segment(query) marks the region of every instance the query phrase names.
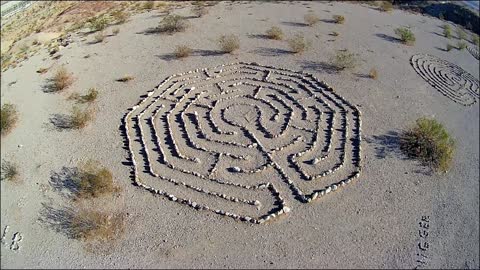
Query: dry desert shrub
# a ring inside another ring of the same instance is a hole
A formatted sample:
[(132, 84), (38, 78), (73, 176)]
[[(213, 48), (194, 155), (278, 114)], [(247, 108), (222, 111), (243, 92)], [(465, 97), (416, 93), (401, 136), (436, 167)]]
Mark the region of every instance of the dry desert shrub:
[(393, 10), (393, 4), (389, 1), (383, 1), (380, 6), (380, 9), (385, 12), (392, 12)]
[(117, 26), (117, 28), (112, 29), (112, 35), (117, 35), (120, 31), (120, 30)]
[(99, 92), (94, 88), (90, 88), (85, 96), (81, 96), (81, 101), (85, 103), (90, 103), (96, 100)]
[(457, 49), (462, 50), (466, 49), (467, 47), (467, 43), (461, 40), (459, 41), (458, 41), (457, 45)]
[(103, 195), (110, 194), (114, 193), (119, 191), (119, 188), (115, 185), (113, 180), (112, 173), (106, 168), (101, 166), (97, 163), (93, 161), (89, 161), (81, 166), (79, 172), (79, 176), (76, 180), (78, 185), (78, 190), (77, 197), (82, 199), (89, 198), (96, 198)]
[(71, 117), (71, 127), (75, 129), (80, 129), (85, 127), (93, 118), (93, 110), (89, 108), (81, 109), (79, 107), (75, 106), (72, 108)]
[(402, 134), (400, 142), (400, 148), (407, 156), (418, 159), (424, 164), (430, 167), (437, 172), (447, 172), (450, 167), (455, 151), (455, 143), (442, 124), (433, 119), (423, 118), (419, 118), (414, 126)]
[(446, 49), (446, 51), (450, 51), (454, 48), (455, 48), (453, 45), (449, 44), (447, 44)]
[(103, 16), (98, 16), (100, 17), (95, 17), (88, 20), (87, 22), (91, 31), (95, 32), (104, 30), (107, 26), (108, 24), (108, 20), (107, 18)]
[(134, 77), (129, 75), (126, 75), (122, 77), (116, 80), (116, 81), (121, 82), (126, 82), (130, 81), (134, 79)]
[(278, 27), (277, 26), (273, 26), (268, 30), (266, 32), (267, 37), (270, 39), (278, 40), (282, 40), (284, 35), (282, 30)]
[(40, 68), (35, 72), (42, 74), (46, 73), (48, 70), (48, 68)]
[(308, 49), (309, 45), (307, 40), (305, 39), (303, 35), (299, 34), (295, 35), (295, 36), (288, 40), (288, 43), (290, 48), (293, 53), (301, 53)]
[(178, 15), (166, 15), (162, 20), (157, 28), (157, 31), (171, 34), (177, 32), (182, 32), (184, 31), (188, 28), (188, 24), (186, 20), (182, 17)]
[(341, 15), (335, 15), (334, 14), (333, 19), (335, 22), (335, 23), (339, 24), (343, 24), (345, 21), (345, 17)]
[(73, 82), (73, 78), (71, 74), (67, 71), (65, 67), (60, 67), (62, 68), (58, 69), (54, 76), (51, 80), (52, 80), (51, 91), (54, 92), (58, 92), (63, 90), (69, 87)]
[(116, 24), (120, 24), (125, 23), (128, 18), (128, 14), (122, 10), (117, 10), (113, 12), (112, 11), (111, 15), (113, 18)]
[(450, 39), (452, 38), (452, 34), (450, 25), (444, 25), (444, 28), (443, 33), (446, 38)]
[(178, 47), (177, 45), (174, 53), (175, 57), (180, 58), (184, 58), (190, 56), (192, 52), (192, 49), (189, 47), (185, 45), (179, 45)]
[(235, 34), (231, 34), (229, 35), (222, 35), (218, 40), (220, 48), (224, 53), (231, 53), (240, 48), (240, 42), (238, 36), (234, 35)]
[(144, 3), (142, 7), (142, 9), (147, 10), (152, 10), (154, 7), (154, 2), (152, 1), (148, 1)]
[(378, 77), (378, 73), (376, 69), (374, 68), (372, 68), (369, 72), (369, 77), (372, 79), (376, 80)]
[(2, 136), (8, 134), (13, 128), (18, 120), (18, 113), (15, 105), (8, 103), (6, 103), (1, 107), (0, 112), (0, 131)]
[(95, 210), (84, 208), (73, 212), (69, 223), (71, 232), (72, 238), (87, 241), (111, 241), (118, 237), (124, 230), (124, 221), (125, 217), (123, 213), (107, 213)]
[(9, 181), (14, 182), (18, 180), (19, 171), (17, 166), (15, 163), (4, 160), (2, 160), (1, 165), (1, 169), (0, 180), (3, 181)]
[(462, 27), (458, 27), (456, 28), (458, 39), (465, 40), (467, 39), (467, 34)]
[(329, 35), (334, 36), (339, 36), (339, 33), (335, 31), (334, 31)]
[(397, 28), (395, 29), (395, 33), (404, 44), (409, 45), (413, 45), (415, 42), (415, 37), (413, 33), (410, 29), (402, 27), (401, 28)]
[(472, 34), (472, 40), (473, 44), (477, 45), (478, 46), (480, 45), (479, 36), (476, 34)]
[(319, 22), (320, 20), (320, 19), (317, 15), (312, 12), (308, 12), (304, 17), (305, 22), (308, 26), (312, 26)]
[(104, 41), (105, 37), (105, 35), (103, 31), (98, 32), (96, 35), (95, 33), (94, 39), (95, 43), (100, 43)]
[(337, 51), (337, 52), (331, 59), (331, 65), (335, 67), (338, 71), (339, 70), (351, 69), (355, 67), (357, 63), (357, 60), (354, 53), (351, 53), (347, 50), (343, 51)]

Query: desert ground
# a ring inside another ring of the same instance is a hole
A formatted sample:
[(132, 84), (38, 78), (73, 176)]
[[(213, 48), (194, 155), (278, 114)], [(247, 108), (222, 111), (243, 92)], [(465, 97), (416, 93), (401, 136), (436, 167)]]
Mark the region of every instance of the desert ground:
[[(441, 34), (446, 21), (400, 10), (384, 12), (371, 5), (340, 2), (239, 2), (217, 2), (207, 7), (208, 13), (194, 17), (190, 3), (185, 2), (170, 9), (169, 13), (184, 16), (190, 25), (185, 31), (169, 34), (152, 31), (168, 13), (159, 8), (133, 13), (125, 23), (107, 26), (105, 39), (98, 43), (86, 27), (72, 32), (67, 45), (54, 54), (45, 48), (1, 73), (1, 101), (16, 104), (19, 119), (13, 130), (1, 139), (1, 158), (18, 164), (18, 181), (1, 181), (1, 268), (410, 268), (479, 268), (479, 117), (478, 94), (479, 60), (474, 55), (475, 45), (468, 41), (469, 50), (445, 50), (447, 43), (457, 44), (458, 38), (448, 39)], [(440, 121), (455, 139), (456, 149), (451, 169), (444, 173), (432, 172), (417, 161), (405, 157), (399, 148), (399, 134), (420, 117), (430, 117)], [(68, 211), (85, 206), (122, 216), (123, 227), (108, 241), (89, 241), (72, 237), (69, 230)], [(72, 187), (65, 183), (79, 165), (91, 160), (108, 168), (119, 190), (113, 194), (89, 200), (72, 200)], [(455, 65), (470, 75), (457, 80), (458, 71), (427, 81), (411, 63), (413, 55), (429, 55)], [(332, 142), (325, 161), (311, 153), (293, 155), (300, 167), (289, 166), (283, 147), (299, 152), (315, 139)], [(73, 75), (73, 83), (60, 93), (49, 92), (48, 81), (62, 65)], [(69, 114), (73, 105), (94, 110), (94, 117), (83, 129), (69, 127)], [(332, 56), (344, 49), (355, 54), (358, 63), (351, 69), (339, 71), (329, 65)], [(436, 88), (442, 79), (469, 85), (476, 93), (454, 100), (449, 91)], [(219, 51), (218, 38), (226, 33), (239, 37), (239, 49), (230, 54)], [(302, 34), (310, 45), (303, 53), (292, 53), (286, 39)], [(405, 45), (395, 38), (394, 29), (408, 26), (417, 38), (413, 45)], [(90, 87), (98, 89), (98, 99), (89, 105), (75, 101), (71, 94), (84, 95)], [(313, 175), (316, 162), (331, 172), (306, 182), (297, 174)], [(264, 32), (273, 26), (281, 27), (285, 40), (268, 39)], [(178, 60), (173, 53), (177, 45), (186, 45), (193, 49), (190, 56)], [(321, 21), (311, 26), (305, 24), (304, 15), (310, 12), (317, 14)], [(332, 15), (344, 15), (344, 24), (333, 23)], [(46, 30), (35, 34), (39, 37), (58, 37)], [(378, 78), (369, 78), (370, 69), (378, 71)], [(127, 83), (117, 80), (127, 76), (132, 77)]]

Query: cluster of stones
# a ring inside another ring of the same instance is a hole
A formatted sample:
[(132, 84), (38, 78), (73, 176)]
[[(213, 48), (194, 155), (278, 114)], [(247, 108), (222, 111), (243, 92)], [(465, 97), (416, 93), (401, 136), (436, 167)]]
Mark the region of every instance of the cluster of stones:
[(474, 104), (478, 101), (480, 93), (479, 82), (476, 78), (458, 66), (437, 57), (426, 54), (418, 54), (411, 57), (411, 64), (417, 73), (442, 94), (455, 102), (466, 106), (470, 106)]
[(477, 59), (480, 60), (480, 53), (479, 48), (476, 44), (476, 46), (468, 46), (467, 49), (470, 53), (473, 56)]
[[(253, 169), (234, 166), (229, 168), (229, 172), (240, 175), (259, 175), (270, 168), (277, 172), (280, 180), (287, 184), (297, 198), (303, 202), (310, 202), (342, 187), (359, 177), (361, 170), (361, 113), (356, 107), (311, 74), (252, 63), (239, 62), (205, 69), (176, 74), (167, 78), (129, 110), (123, 120), (124, 130), (134, 184), (170, 200), (201, 210), (210, 211), (217, 214), (256, 224), (260, 224), (289, 212), (290, 208), (273, 183), (241, 184), (224, 176), (219, 176), (218, 162), (226, 156), (230, 160), (248, 161), (252, 157), (247, 153), (237, 154), (222, 150), (237, 147), (258, 151), (263, 163)], [(168, 190), (158, 189), (144, 182), (142, 173), (154, 178), (188, 190), (231, 202), (261, 207), (260, 201), (229, 195), (185, 182), (180, 177), (174, 178), (154, 169), (150, 151), (155, 151), (159, 163), (182, 175), (192, 176), (202, 181), (249, 190), (267, 190), (274, 199), (276, 207), (264, 215), (257, 217), (233, 213), (220, 209), (216, 209), (188, 198), (181, 198)], [(200, 157), (183, 154), (182, 147), (205, 153), (216, 159), (206, 174), (177, 164), (169, 159), (169, 154), (176, 159), (199, 165), (204, 163)], [(335, 180), (332, 184), (307, 192), (298, 187), (298, 180), (312, 182), (333, 175), (345, 165), (351, 169), (347, 177)], [(230, 119), (226, 112), (240, 105), (254, 108), (255, 117), (248, 119), (248, 127)], [(338, 162), (329, 169), (312, 174), (303, 169), (303, 163), (313, 167), (332, 157), (336, 150)], [(295, 135), (287, 144), (268, 146), (275, 139), (285, 139), (292, 130), (304, 132), (309, 136)], [(248, 143), (223, 139), (240, 133)], [(267, 122), (282, 122), (278, 130), (269, 130)], [(253, 87), (253, 93), (244, 94), (240, 86)], [(332, 139), (335, 135), (339, 131), (338, 144), (332, 149)], [(295, 147), (304, 147), (300, 152), (285, 154)], [(326, 114), (326, 129), (322, 131), (321, 122)], [(312, 160), (302, 161), (303, 156), (316, 155)], [(222, 137), (218, 140), (208, 134), (207, 130)], [(159, 122), (166, 133), (159, 137)], [(146, 140), (147, 134), (151, 134), (153, 147)], [(205, 142), (223, 147), (210, 149)], [(347, 143), (351, 152), (347, 163), (346, 155)], [(266, 118), (265, 108), (274, 114)], [(318, 105), (304, 106), (304, 102), (313, 102)], [(189, 132), (186, 122), (193, 127), (194, 132)], [(139, 151), (134, 150), (133, 144), (141, 145)], [(322, 145), (321, 155), (314, 150)], [(284, 157), (289, 166), (278, 161)], [(275, 93), (260, 95), (264, 90)], [(304, 92), (306, 97), (294, 96)], [(202, 116), (198, 110), (207, 111)], [(232, 127), (242, 130), (237, 133)], [(299, 110), (299, 114), (295, 116), (295, 110)], [(144, 130), (145, 124), (150, 131)], [(342, 118), (336, 123), (336, 117)]]

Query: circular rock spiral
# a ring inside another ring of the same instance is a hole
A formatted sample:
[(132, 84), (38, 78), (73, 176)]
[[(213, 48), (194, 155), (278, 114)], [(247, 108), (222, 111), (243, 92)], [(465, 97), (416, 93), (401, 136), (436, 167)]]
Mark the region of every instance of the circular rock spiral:
[(360, 175), (361, 167), (360, 145), (361, 137), (361, 115), (358, 109), (312, 75), (274, 67), (240, 62), (207, 69), (200, 69), (170, 76), (147, 94), (127, 112), (123, 120), (129, 162), (132, 166), (132, 177), (135, 184), (157, 194), (199, 210), (209, 211), (243, 221), (260, 224), (291, 211), (280, 185), (301, 202), (310, 202), (334, 191), (353, 181)]
[(445, 60), (426, 54), (419, 54), (412, 56), (411, 63), (416, 72), (441, 93), (445, 96), (456, 102), (465, 106), (469, 106), (475, 104), (479, 97), (479, 81), (470, 74), (461, 68)]

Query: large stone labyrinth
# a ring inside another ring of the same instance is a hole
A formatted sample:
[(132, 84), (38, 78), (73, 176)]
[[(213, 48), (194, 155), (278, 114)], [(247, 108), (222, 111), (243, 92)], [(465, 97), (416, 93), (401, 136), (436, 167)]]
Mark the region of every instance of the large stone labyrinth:
[(171, 200), (201, 210), (211, 211), (218, 214), (257, 224), (265, 222), (290, 211), (284, 194), (278, 189), (283, 184), (300, 202), (310, 202), (343, 187), (359, 176), (361, 170), (360, 143), (360, 112), (356, 107), (337, 94), (328, 86), (311, 75), (252, 63), (235, 63), (170, 76), (152, 91), (148, 92), (140, 102), (129, 110), (124, 119), (125, 130), (135, 184)]
[(465, 106), (469, 106), (475, 104), (479, 98), (479, 81), (470, 74), (461, 68), (451, 63), (433, 56), (425, 54), (419, 54), (412, 56), (411, 63), (416, 72), (441, 93), (445, 96), (456, 102)]

